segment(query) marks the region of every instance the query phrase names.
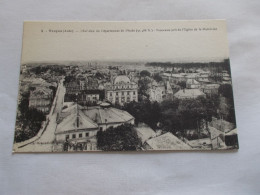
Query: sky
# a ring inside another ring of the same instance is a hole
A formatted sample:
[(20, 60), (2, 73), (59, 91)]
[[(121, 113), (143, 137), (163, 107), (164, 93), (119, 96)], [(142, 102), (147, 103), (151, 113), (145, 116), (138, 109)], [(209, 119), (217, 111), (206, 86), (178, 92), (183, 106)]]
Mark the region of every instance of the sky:
[(206, 20), (202, 21), (165, 21), (143, 22), (24, 22), (23, 43), (21, 63), (40, 62), (75, 61), (142, 61), (151, 62), (155, 61), (164, 62), (198, 62), (221, 61), (228, 58), (229, 54), (226, 30), (226, 24), (224, 20), (213, 20), (209, 21)]

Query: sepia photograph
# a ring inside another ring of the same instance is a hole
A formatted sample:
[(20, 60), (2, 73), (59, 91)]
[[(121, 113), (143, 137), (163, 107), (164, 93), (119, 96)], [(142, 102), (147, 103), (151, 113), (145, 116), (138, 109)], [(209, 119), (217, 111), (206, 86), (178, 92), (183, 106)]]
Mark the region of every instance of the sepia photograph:
[(13, 149), (13, 153), (34, 152), (64, 152), (141, 151), (210, 150), (234, 150), (239, 149), (233, 95), (231, 74), (226, 27), (226, 22), (222, 20), (206, 20), (202, 21), (165, 21), (143, 22), (24, 22), (23, 44), (16, 118)]

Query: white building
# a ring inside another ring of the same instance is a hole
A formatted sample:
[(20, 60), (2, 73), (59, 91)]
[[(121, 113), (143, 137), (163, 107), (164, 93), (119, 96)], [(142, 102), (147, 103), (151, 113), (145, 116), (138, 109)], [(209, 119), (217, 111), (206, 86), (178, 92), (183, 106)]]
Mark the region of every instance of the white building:
[(63, 143), (68, 142), (70, 147), (69, 146), (68, 150), (76, 150), (75, 147), (81, 147), (81, 150), (97, 150), (96, 143), (96, 135), (99, 129), (97, 124), (92, 120), (88, 117), (86, 116), (82, 110), (82, 107), (76, 104), (73, 104), (73, 105), (63, 110), (58, 121), (58, 124), (55, 132), (56, 140), (59, 143)]
[(148, 93), (150, 101), (155, 101), (159, 102), (163, 101), (163, 96), (165, 92), (165, 91), (162, 87), (154, 86), (153, 87), (148, 89)]
[(29, 104), (29, 108), (34, 108), (44, 113), (48, 113), (50, 110), (52, 101), (53, 93), (51, 89), (43, 87), (38, 87), (40, 88), (36, 88), (34, 91), (30, 91)]
[(131, 82), (129, 78), (128, 77), (124, 75), (119, 75), (121, 76), (118, 76), (110, 83), (105, 86), (105, 93), (106, 99), (112, 103), (113, 104), (118, 104), (122, 105), (126, 103), (128, 103), (132, 101), (138, 101), (138, 87), (136, 83), (135, 82)]
[(125, 123), (134, 124), (134, 117), (125, 111), (110, 107), (110, 105), (106, 103), (103, 103), (99, 106), (85, 108), (75, 103), (72, 103), (67, 107), (63, 109), (61, 113), (57, 122), (58, 123), (56, 131), (55, 130), (56, 141), (61, 144), (67, 143), (69, 145), (68, 150), (97, 150), (97, 142), (96, 135), (99, 130), (104, 131), (110, 127), (117, 127)]

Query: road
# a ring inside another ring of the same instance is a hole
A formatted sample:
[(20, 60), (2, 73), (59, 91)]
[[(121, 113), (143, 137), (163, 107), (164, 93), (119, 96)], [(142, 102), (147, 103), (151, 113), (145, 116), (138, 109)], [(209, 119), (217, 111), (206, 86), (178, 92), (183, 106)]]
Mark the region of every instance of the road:
[(47, 117), (49, 118), (49, 123), (46, 128), (46, 129), (43, 133), (40, 138), (33, 142), (25, 146), (18, 148), (19, 149), (15, 152), (52, 152), (53, 148), (53, 143), (55, 139), (55, 132), (57, 125), (56, 121), (57, 115), (61, 110), (62, 109), (65, 92), (65, 88), (63, 84), (63, 78), (59, 83), (57, 90), (56, 96), (53, 103), (53, 109)]

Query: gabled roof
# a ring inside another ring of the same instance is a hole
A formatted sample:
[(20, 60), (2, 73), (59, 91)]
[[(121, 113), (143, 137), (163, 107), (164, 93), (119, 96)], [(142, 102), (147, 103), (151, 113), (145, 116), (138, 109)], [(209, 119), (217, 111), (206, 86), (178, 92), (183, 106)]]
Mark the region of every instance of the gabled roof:
[(31, 95), (35, 96), (40, 95), (50, 95), (52, 92), (52, 90), (48, 88), (42, 87), (38, 88), (35, 89), (35, 90), (31, 92)]
[(147, 141), (146, 142), (152, 149), (153, 150), (190, 150), (191, 148), (191, 147), (182, 141), (172, 134), (173, 133), (167, 132), (169, 133), (166, 133), (157, 137), (150, 139)]
[[(78, 110), (78, 115), (77, 112), (77, 108), (74, 106), (70, 107), (72, 108), (68, 108), (67, 112), (69, 112), (69, 113), (58, 125), (55, 133), (62, 133), (67, 131), (83, 129), (97, 129), (98, 127), (98, 125), (87, 116), (80, 110)], [(79, 119), (78, 127), (77, 125), (77, 116)]]

